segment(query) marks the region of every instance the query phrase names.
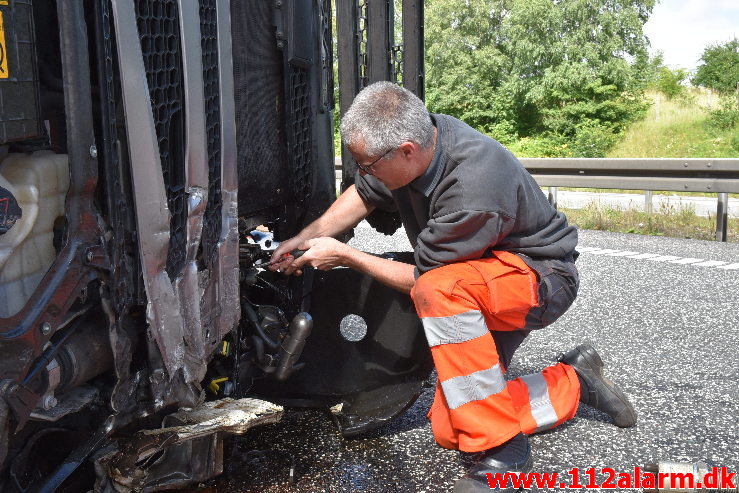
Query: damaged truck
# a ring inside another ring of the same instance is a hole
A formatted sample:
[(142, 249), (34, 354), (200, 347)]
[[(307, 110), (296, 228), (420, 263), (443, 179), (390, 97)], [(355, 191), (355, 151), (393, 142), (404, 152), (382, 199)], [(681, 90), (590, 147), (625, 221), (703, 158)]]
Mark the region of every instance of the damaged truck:
[[(182, 488), (222, 473), (225, 441), (255, 425), (279, 421), (284, 406), (330, 408), (344, 436), (353, 436), (385, 424), (413, 402), (432, 368), (429, 353), (411, 299), (346, 268), (323, 272), (307, 269), (302, 277), (290, 278), (260, 267), (279, 243), (324, 212), (337, 194), (334, 158), (334, 94), (343, 112), (361, 88), (377, 80), (396, 81), (423, 97), (423, 0), (281, 0), (0, 0), (0, 491), (154, 491)], [(400, 226), (396, 216), (375, 214), (369, 220), (376, 229), (388, 233)], [(343, 160), (341, 188), (350, 186), (355, 171), (349, 158)]]

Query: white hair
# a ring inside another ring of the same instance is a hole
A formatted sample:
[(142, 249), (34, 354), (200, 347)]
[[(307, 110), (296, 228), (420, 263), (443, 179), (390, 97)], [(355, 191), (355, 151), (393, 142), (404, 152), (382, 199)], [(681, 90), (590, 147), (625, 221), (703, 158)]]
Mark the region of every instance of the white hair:
[(340, 129), (344, 143), (350, 146), (363, 140), (365, 144), (364, 152), (369, 156), (378, 156), (396, 148), (408, 140), (426, 148), (433, 143), (433, 125), (428, 111), (422, 101), (411, 92), (391, 82), (381, 81), (365, 87), (356, 97), (351, 106), (342, 118)]

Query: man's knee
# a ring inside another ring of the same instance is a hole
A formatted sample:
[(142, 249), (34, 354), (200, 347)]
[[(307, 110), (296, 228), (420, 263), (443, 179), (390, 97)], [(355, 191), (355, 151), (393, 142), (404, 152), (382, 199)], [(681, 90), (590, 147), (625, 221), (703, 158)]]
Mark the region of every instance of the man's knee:
[(437, 303), (440, 299), (448, 298), (459, 279), (459, 276), (455, 274), (454, 264), (451, 264), (430, 270), (420, 276), (416, 281), (410, 293), (410, 294), (417, 308), (421, 304)]

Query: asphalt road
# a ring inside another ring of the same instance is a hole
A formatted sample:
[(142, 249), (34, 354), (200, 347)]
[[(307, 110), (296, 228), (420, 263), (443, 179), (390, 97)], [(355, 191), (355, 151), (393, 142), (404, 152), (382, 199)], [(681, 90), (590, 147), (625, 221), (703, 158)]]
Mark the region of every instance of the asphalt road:
[[(564, 473), (573, 468), (610, 467), (621, 473), (657, 460), (704, 461), (739, 473), (739, 245), (589, 231), (581, 231), (580, 244), (584, 251), (577, 263), (581, 273), (581, 291), (570, 311), (549, 328), (533, 333), (517, 352), (508, 374), (512, 377), (535, 372), (553, 363), (559, 353), (585, 341), (594, 344), (606, 363), (606, 374), (625, 389), (639, 414), (639, 423), (633, 429), (618, 429), (605, 416), (582, 405), (575, 419), (554, 430), (531, 438), (536, 471)], [(281, 423), (255, 428), (239, 439), (228, 455), (226, 474), (196, 489), (203, 492), (447, 492), (475, 457), (435, 446), (426, 414), (433, 398), (429, 389), (399, 420), (365, 438), (344, 441), (325, 412), (288, 409)], [(411, 249), (402, 232), (388, 238), (360, 225), (353, 244), (369, 251)], [(291, 465), (294, 469), (294, 482), (289, 481)]]

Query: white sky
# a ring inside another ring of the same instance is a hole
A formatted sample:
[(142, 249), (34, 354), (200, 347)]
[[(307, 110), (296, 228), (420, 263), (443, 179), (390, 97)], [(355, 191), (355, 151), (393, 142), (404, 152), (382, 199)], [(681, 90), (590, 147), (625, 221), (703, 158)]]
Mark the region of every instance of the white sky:
[(739, 0), (659, 0), (644, 28), (646, 34), (650, 41), (652, 53), (663, 51), (665, 64), (673, 68), (683, 68), (691, 70), (696, 68), (705, 47), (711, 44), (723, 43), (739, 36)]

